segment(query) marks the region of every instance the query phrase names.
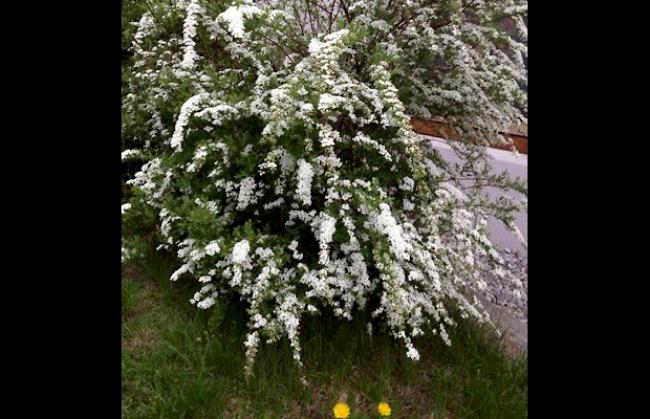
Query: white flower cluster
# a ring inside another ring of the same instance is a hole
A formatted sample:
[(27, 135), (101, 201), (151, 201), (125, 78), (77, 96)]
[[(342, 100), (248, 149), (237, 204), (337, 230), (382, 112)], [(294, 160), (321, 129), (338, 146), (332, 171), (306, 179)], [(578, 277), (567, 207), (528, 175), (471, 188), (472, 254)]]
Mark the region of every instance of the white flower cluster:
[(126, 161), (134, 158), (140, 156), (140, 150), (128, 149), (121, 152), (121, 159), (122, 161)]
[(220, 247), (217, 241), (211, 241), (205, 248), (205, 253), (209, 256), (213, 256), (220, 252)]
[(262, 11), (254, 5), (247, 5), (245, 6), (232, 6), (218, 16), (217, 20), (225, 22), (231, 35), (236, 38), (245, 38), (244, 18), (258, 14)]
[(250, 245), (247, 240), (243, 240), (235, 244), (232, 251), (232, 262), (235, 264), (241, 264), (247, 260), (248, 254), (250, 250)]
[(241, 181), (239, 187), (239, 191), (237, 201), (237, 210), (243, 210), (252, 204), (256, 202), (255, 195), (255, 190), (256, 184), (255, 179), (251, 177), (247, 177)]
[(325, 93), (320, 96), (318, 105), (318, 109), (323, 112), (325, 112), (331, 109), (336, 108), (347, 102), (345, 97), (338, 96), (327, 93)]
[(390, 243), (391, 251), (398, 259), (409, 260), (412, 249), (410, 244), (405, 240), (405, 236), (401, 227), (397, 223), (391, 213), (390, 208), (386, 203), (381, 203), (379, 206), (380, 212), (375, 219), (375, 227), (378, 231), (387, 236)]
[(374, 149), (388, 162), (392, 162), (392, 157), (389, 151), (385, 147), (385, 146), (363, 134), (359, 132), (351, 140), (358, 143), (368, 145)]
[(298, 177), (296, 194), (299, 201), (305, 206), (311, 206), (311, 194), (312, 180), (314, 175), (314, 171), (311, 164), (302, 159), (298, 160), (298, 168), (297, 175)]
[(327, 266), (329, 261), (329, 244), (331, 243), (335, 230), (336, 223), (336, 219), (325, 213), (321, 213), (320, 217), (318, 229), (318, 239), (320, 250), (319, 259), (319, 263), (322, 265)]
[(188, 124), (190, 116), (195, 112), (199, 110), (201, 102), (209, 98), (209, 94), (204, 92), (203, 92), (193, 96), (184, 103), (181, 108), (175, 126), (173, 135), (170, 143), (171, 147), (178, 151), (181, 148), (185, 133), (185, 129)]
[(183, 28), (183, 44), (184, 52), (183, 59), (180, 66), (187, 70), (194, 68), (195, 62), (199, 57), (195, 50), (196, 42), (193, 40), (196, 35), (196, 29), (199, 17), (203, 10), (198, 0), (190, 0), (186, 10), (186, 16)]

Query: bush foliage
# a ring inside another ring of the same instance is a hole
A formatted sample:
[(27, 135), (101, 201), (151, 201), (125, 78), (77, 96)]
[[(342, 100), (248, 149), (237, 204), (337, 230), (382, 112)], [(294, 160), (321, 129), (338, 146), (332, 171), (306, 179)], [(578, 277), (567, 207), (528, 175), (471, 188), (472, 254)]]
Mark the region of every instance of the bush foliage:
[[(167, 1), (127, 2), (125, 14), (131, 22), (124, 31), (130, 42), (124, 70), (123, 127), (123, 162), (129, 200), (123, 206), (123, 260), (138, 256), (144, 243), (156, 241), (159, 249), (175, 251), (182, 263), (170, 279), (193, 278), (198, 288), (191, 302), (201, 309), (219, 311), (225, 302), (238, 298), (245, 304), (249, 320), (245, 349), (250, 373), (261, 340), (271, 343), (287, 336), (296, 361), (300, 365), (300, 326), (302, 317), (327, 311), (345, 320), (361, 309), (371, 314), (368, 331), (382, 326), (404, 343), (409, 358), (420, 358), (412, 339), (426, 333), (437, 334), (450, 345), (447, 328), (455, 324), (452, 314), (490, 321), (478, 298), (486, 287), (483, 275), (488, 272), (516, 285), (518, 280), (508, 273), (499, 254), (486, 235), (486, 217), (493, 216), (514, 228), (512, 215), (526, 200), (489, 200), (481, 186), (488, 185), (525, 193), (525, 186), (518, 180), (490, 173), (484, 144), (505, 140), (498, 133), (509, 124), (523, 121), (527, 97), (520, 87), (526, 76), (522, 56), (526, 52), (525, 1), (389, 0)], [(410, 128), (410, 116), (445, 118), (465, 141), (451, 143), (463, 164), (450, 164)], [(461, 188), (458, 182), (470, 170), (475, 187)], [(505, 19), (516, 29), (513, 37), (501, 28)]]

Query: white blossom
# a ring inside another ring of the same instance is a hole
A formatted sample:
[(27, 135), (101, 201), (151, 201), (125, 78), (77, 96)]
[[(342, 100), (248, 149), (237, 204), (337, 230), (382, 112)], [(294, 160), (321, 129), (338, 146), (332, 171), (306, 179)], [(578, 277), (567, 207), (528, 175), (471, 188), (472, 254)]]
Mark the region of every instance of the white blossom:
[(318, 106), (319, 111), (326, 111), (338, 107), (347, 102), (346, 98), (340, 96), (332, 95), (328, 93), (325, 93), (320, 96)]
[(247, 260), (250, 249), (250, 245), (248, 241), (244, 239), (240, 241), (235, 244), (232, 250), (232, 262), (236, 264), (241, 264)]
[(307, 206), (311, 205), (311, 194), (312, 180), (314, 175), (314, 171), (310, 163), (302, 159), (298, 160), (298, 166), (297, 177), (298, 175), (296, 195), (298, 199), (303, 205)]
[(194, 48), (196, 44), (194, 38), (196, 35), (196, 28), (199, 15), (202, 11), (201, 7), (198, 0), (190, 0), (186, 10), (186, 16), (183, 28), (183, 44), (184, 52), (183, 59), (181, 63), (181, 68), (190, 69), (194, 67), (196, 61), (199, 57)]
[(213, 256), (220, 252), (220, 247), (217, 241), (212, 241), (205, 246), (205, 253), (209, 256)]
[(298, 243), (298, 241), (294, 240), (289, 244), (287, 248), (292, 251), (292, 257), (297, 260), (301, 260), (303, 258), (303, 254), (297, 251)]
[(231, 35), (236, 38), (243, 38), (245, 35), (244, 22), (244, 18), (252, 16), (260, 13), (260, 9), (255, 6), (243, 6), (239, 7), (235, 6), (231, 6), (217, 17), (217, 20), (225, 22)]
[(420, 355), (416, 348), (414, 346), (410, 345), (408, 348), (407, 355), (409, 358), (415, 361), (417, 361), (420, 359)]
[(333, 235), (335, 231), (336, 219), (329, 215), (330, 214), (322, 213), (321, 212), (319, 221), (320, 221), (318, 228), (318, 238), (320, 250), (319, 257), (319, 263), (322, 265), (327, 265), (329, 260), (328, 251), (329, 253), (329, 243), (332, 241)]
[(177, 119), (170, 145), (177, 150), (181, 147), (184, 137), (184, 132), (189, 120), (190, 115), (197, 111), (201, 102), (209, 97), (208, 93), (203, 92), (193, 96), (183, 104)]
[(136, 157), (140, 156), (141, 152), (138, 150), (130, 149), (128, 149), (121, 152), (121, 159), (122, 161), (126, 161)]
[(378, 231), (386, 235), (390, 243), (393, 254), (400, 259), (409, 260), (412, 248), (409, 242), (405, 239), (404, 232), (393, 216), (388, 205), (384, 203), (379, 204), (380, 212), (375, 219), (375, 224)]
[(243, 179), (240, 183), (239, 192), (237, 200), (237, 210), (243, 210), (255, 201), (255, 191), (256, 183), (253, 177), (248, 177)]

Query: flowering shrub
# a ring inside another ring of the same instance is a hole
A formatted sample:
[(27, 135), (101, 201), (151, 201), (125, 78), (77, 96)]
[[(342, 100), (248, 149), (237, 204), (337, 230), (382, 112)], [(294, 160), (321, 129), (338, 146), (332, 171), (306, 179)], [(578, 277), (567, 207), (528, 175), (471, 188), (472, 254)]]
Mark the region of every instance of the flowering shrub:
[[(484, 146), (471, 141), (452, 143), (464, 165), (450, 165), (410, 128), (410, 116), (444, 116), (463, 137), (489, 142), (503, 141), (498, 130), (523, 118), (520, 110), (526, 99), (518, 84), (526, 78), (521, 55), (525, 50), (524, 1), (331, 0), (235, 1), (180, 0), (153, 2), (134, 25), (124, 105), (122, 159), (129, 174), (130, 200), (121, 207), (125, 224), (123, 258), (137, 256), (137, 241), (147, 229), (131, 227), (136, 219), (154, 220), (161, 237), (159, 247), (175, 251), (182, 264), (171, 277), (172, 282), (186, 276), (199, 282), (191, 302), (204, 311), (235, 295), (245, 303), (250, 317), (245, 347), (249, 374), (261, 341), (274, 342), (286, 336), (300, 365), (299, 329), (302, 316), (329, 310), (342, 319), (351, 319), (355, 311), (367, 309), (376, 325), (383, 325), (404, 344), (409, 358), (420, 359), (411, 339), (427, 332), (437, 334), (450, 345), (446, 328), (455, 324), (451, 314), (490, 321), (479, 301), (485, 271), (512, 282), (498, 251), (486, 237), (486, 216), (493, 216), (512, 226), (512, 213), (526, 202), (504, 199), (490, 201), (479, 186), (489, 185), (525, 192), (523, 184), (502, 174), (490, 175)], [(497, 23), (508, 18), (519, 30), (519, 41), (508, 36)], [(469, 169), (474, 175), (474, 185), (464, 189), (457, 183)]]

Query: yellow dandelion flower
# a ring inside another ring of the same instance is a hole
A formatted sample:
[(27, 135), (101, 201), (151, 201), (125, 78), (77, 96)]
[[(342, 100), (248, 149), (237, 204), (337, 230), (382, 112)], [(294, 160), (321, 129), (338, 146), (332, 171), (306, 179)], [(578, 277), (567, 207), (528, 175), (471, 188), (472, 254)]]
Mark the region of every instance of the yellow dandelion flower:
[(349, 406), (345, 403), (338, 403), (334, 406), (333, 410), (335, 418), (340, 419), (346, 419), (348, 418), (350, 414), (350, 410)]
[(383, 416), (390, 416), (391, 412), (391, 409), (388, 403), (384, 402), (380, 402), (382, 403), (379, 403), (377, 409), (380, 415)]

